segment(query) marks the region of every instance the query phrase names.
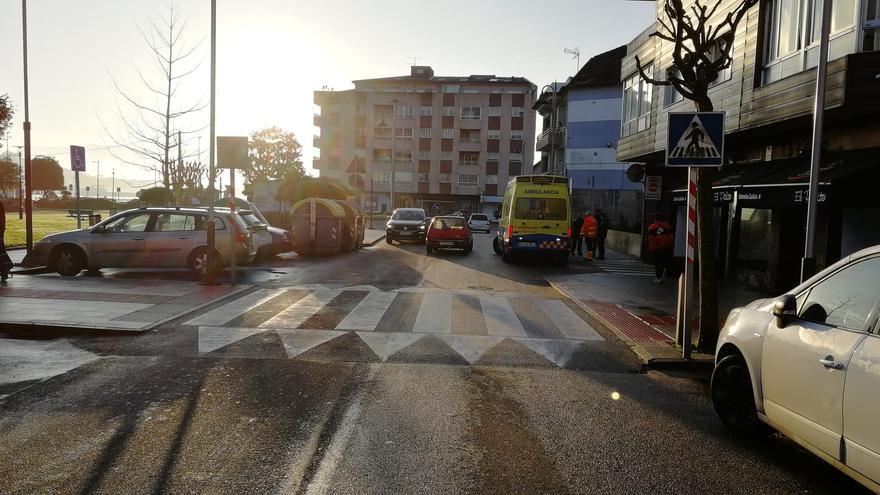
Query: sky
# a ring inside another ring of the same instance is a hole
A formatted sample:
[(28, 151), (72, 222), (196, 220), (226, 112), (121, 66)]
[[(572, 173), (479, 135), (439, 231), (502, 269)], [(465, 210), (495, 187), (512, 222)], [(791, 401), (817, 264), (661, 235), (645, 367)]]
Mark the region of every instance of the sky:
[[(303, 147), (303, 161), (308, 169), (317, 152), (312, 146), (314, 112), (313, 91), (325, 86), (338, 90), (351, 89), (351, 80), (408, 74), (413, 61), (432, 66), (437, 75), (491, 74), (526, 77), (538, 86), (564, 80), (576, 71), (576, 62), (562, 50), (579, 47), (581, 65), (596, 54), (625, 44), (649, 26), (654, 16), (654, 2), (619, 0), (555, 0), (552, 4), (533, 0), (411, 0), (407, 2), (388, 0), (217, 0), (217, 135), (245, 135), (273, 124), (295, 133)], [(152, 102), (138, 75), (139, 68), (147, 80), (159, 83), (140, 30), (149, 28), (150, 19), (169, 12), (167, 0), (28, 0), (29, 91), (33, 154), (53, 154), (65, 168), (69, 167), (69, 144), (85, 145), (90, 175), (100, 159), (102, 178), (115, 170), (118, 180), (153, 180), (154, 173), (144, 168), (124, 163), (119, 159), (140, 162), (119, 148), (107, 149), (115, 138), (127, 141), (121, 127), (121, 115), (132, 115), (115, 90), (113, 81), (141, 101)], [(0, 0), (0, 94), (8, 93), (17, 109), (8, 144), (14, 153), (23, 140), (23, 93), (21, 1)], [(179, 19), (188, 22), (181, 42), (196, 49), (186, 65), (197, 69), (181, 81), (180, 101), (192, 104), (209, 99), (210, 0), (178, 0)], [(195, 131), (185, 143), (185, 154), (195, 154), (200, 148), (206, 161), (209, 113), (206, 109), (180, 125)]]

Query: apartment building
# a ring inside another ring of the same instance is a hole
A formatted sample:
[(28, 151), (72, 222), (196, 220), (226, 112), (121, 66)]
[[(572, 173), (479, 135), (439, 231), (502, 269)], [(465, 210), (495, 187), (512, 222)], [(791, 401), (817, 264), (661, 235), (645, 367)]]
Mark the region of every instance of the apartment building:
[(534, 107), (543, 119), (543, 131), (537, 136), (536, 149), (542, 155), (535, 172), (540, 173), (548, 172), (567, 176), (571, 179), (573, 206), (576, 211), (601, 208), (609, 217), (613, 230), (637, 234), (641, 233), (643, 184), (629, 180), (626, 173), (630, 164), (618, 162), (616, 154), (621, 128), (623, 85), (620, 79), (621, 62), (627, 51), (626, 45), (592, 56), (575, 75), (561, 84), (557, 83), (541, 93)]
[(314, 91), (314, 102), (321, 110), (313, 119), (321, 134), (314, 137), (314, 145), (321, 151), (312, 164), (323, 176), (336, 181), (352, 190), (355, 198), (369, 210), (372, 202), (376, 211), (388, 212), (394, 207), (422, 207), (430, 215), (482, 211), (490, 213), (499, 207), (508, 179), (528, 171), (532, 162), (535, 122), (531, 109), (536, 97), (536, 86), (522, 77), (497, 77), (493, 75), (475, 75), (459, 77), (435, 76), (432, 67), (412, 65), (410, 75), (353, 81), (354, 89), (341, 91)]
[[(731, 67), (720, 74), (709, 90), (715, 109), (726, 112), (725, 165), (714, 174), (715, 255), (720, 274), (743, 283), (777, 293), (789, 289), (798, 281), (800, 260), (804, 251), (811, 146), (810, 142), (819, 46), (820, 0), (766, 0), (750, 9), (734, 36)], [(880, 242), (880, 203), (876, 199), (876, 186), (880, 181), (880, 54), (880, 1), (838, 0), (834, 2), (826, 94), (824, 138), (822, 145), (816, 251), (819, 269), (856, 250)], [(691, 101), (683, 99), (671, 86), (653, 87), (640, 77), (635, 62), (636, 55), (655, 77), (664, 77), (673, 67), (671, 43), (649, 35), (656, 29), (652, 26), (630, 43), (621, 70), (624, 103), (617, 160), (644, 163), (653, 183), (662, 182), (660, 199), (646, 199), (646, 218), (659, 211), (676, 220), (676, 255), (683, 256), (685, 244), (685, 169), (664, 168), (667, 112), (695, 110)], [(715, 24), (739, 1), (723, 0)], [(659, 16), (664, 1), (656, 1)]]

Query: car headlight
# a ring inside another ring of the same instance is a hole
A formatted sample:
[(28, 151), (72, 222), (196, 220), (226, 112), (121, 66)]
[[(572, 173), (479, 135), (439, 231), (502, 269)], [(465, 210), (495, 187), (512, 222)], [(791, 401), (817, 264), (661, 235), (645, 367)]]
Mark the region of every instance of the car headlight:
[(421, 230), (425, 230), (426, 227), (423, 225), (422, 225), (418, 228)]

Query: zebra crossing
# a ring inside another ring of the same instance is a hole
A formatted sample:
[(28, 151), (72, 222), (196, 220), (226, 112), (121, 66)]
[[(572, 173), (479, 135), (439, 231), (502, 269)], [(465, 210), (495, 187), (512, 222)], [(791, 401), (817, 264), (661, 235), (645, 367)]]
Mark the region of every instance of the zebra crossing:
[(591, 344), (603, 342), (604, 338), (562, 300), (538, 298), (528, 294), (503, 294), (421, 288), (410, 288), (386, 291), (371, 286), (333, 287), (311, 285), (260, 289), (189, 320), (183, 325), (197, 327), (199, 355), (256, 357), (283, 355), (291, 359), (371, 361), (437, 362), (460, 364), (488, 364), (567, 366), (572, 356)]
[(639, 260), (625, 259), (606, 259), (602, 260), (595, 260), (592, 265), (606, 272), (617, 275), (655, 277), (655, 271), (653, 266), (644, 263)]

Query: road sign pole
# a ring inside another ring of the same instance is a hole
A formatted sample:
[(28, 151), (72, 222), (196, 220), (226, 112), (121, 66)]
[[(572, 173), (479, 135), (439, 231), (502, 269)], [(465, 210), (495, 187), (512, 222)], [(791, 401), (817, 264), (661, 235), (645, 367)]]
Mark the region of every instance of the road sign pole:
[(76, 201), (77, 219), (77, 229), (82, 229), (81, 222), (81, 218), (80, 195), (80, 184), (79, 171), (75, 171), (75, 176)]
[[(230, 262), (230, 279), (231, 285), (236, 285), (237, 260), (236, 237), (237, 221), (230, 230), (232, 237), (232, 252)], [(231, 215), (234, 222), (236, 213), (235, 188), (235, 169), (230, 167), (230, 179), (229, 186)]]
[(683, 298), (681, 316), (678, 324), (681, 329), (681, 337), (682, 357), (685, 361), (691, 358), (691, 344), (693, 301), (693, 294), (696, 242), (697, 194), (697, 167), (688, 167), (688, 176), (687, 217), (687, 231), (686, 260), (683, 277), (683, 288), (681, 296)]

